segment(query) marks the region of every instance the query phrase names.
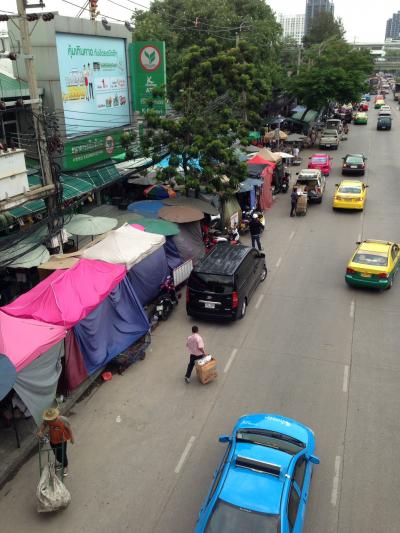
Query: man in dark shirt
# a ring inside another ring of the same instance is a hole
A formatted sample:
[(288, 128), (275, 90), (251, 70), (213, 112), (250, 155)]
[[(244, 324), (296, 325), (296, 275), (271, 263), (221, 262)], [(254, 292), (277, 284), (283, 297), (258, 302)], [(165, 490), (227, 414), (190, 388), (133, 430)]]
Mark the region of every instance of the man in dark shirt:
[(295, 216), (298, 198), (297, 188), (295, 186), (291, 194), (291, 206), (290, 217), (294, 217)]
[(254, 213), (252, 219), (249, 224), (250, 233), (251, 235), (252, 247), (256, 247), (255, 245), (257, 244), (258, 249), (262, 251), (262, 248), (260, 240), (260, 235), (263, 229), (264, 229), (263, 226), (260, 221), (257, 214)]

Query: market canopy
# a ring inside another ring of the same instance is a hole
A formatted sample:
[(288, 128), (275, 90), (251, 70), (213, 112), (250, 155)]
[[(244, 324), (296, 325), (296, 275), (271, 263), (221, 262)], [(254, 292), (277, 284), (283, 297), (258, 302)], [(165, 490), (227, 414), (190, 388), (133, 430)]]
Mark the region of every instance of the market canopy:
[(130, 212), (139, 214), (145, 217), (153, 218), (157, 218), (159, 210), (163, 208), (164, 204), (159, 200), (143, 200), (141, 201), (134, 202), (128, 205), (127, 210)]
[[(13, 365), (18, 373), (19, 372), (42, 354), (61, 340), (66, 336), (66, 331), (64, 327), (59, 325), (48, 324), (31, 319), (20, 318), (11, 316), (0, 310), (0, 353), (6, 355)], [(2, 368), (0, 365), (0, 373)]]
[(219, 213), (218, 209), (213, 205), (210, 202), (196, 198), (194, 198), (183, 196), (178, 196), (180, 197), (166, 199), (162, 202), (168, 206), (182, 206), (196, 209), (210, 215), (218, 215)]
[(145, 232), (161, 235), (167, 236), (171, 236), (178, 235), (180, 231), (178, 226), (174, 223), (165, 220), (157, 219), (142, 218), (136, 222), (145, 228)]
[(278, 155), (278, 153), (273, 152), (266, 148), (264, 148), (259, 152), (258, 156), (263, 158), (264, 160), (275, 163), (281, 160), (282, 159), (280, 155)]
[(176, 196), (176, 192), (172, 188), (171, 186), (162, 184), (155, 184), (151, 185), (144, 190), (144, 194), (147, 198), (151, 199), (160, 200), (168, 198), (172, 198)]
[(264, 139), (268, 140), (275, 139), (279, 136), (279, 139), (282, 140), (286, 140), (288, 136), (284, 131), (281, 130), (280, 129), (278, 134), (276, 130), (271, 130), (273, 131), (268, 132), (264, 135)]
[(159, 248), (166, 242), (163, 236), (145, 232), (136, 229), (126, 224), (115, 230), (109, 233), (104, 239), (93, 246), (84, 250), (83, 257), (90, 259), (95, 259), (109, 263), (115, 263), (124, 264), (128, 270)]
[[(106, 298), (116, 285), (125, 277), (126, 271), (122, 265), (113, 265), (105, 262), (82, 259), (69, 270), (57, 270), (29, 291), (25, 293), (9, 304), (1, 308), (3, 312), (16, 317), (33, 319), (70, 328), (85, 317)], [(25, 342), (29, 337), (24, 335)]]
[(17, 374), (15, 367), (7, 356), (3, 354), (0, 354), (0, 401), (6, 396), (13, 386), (16, 380)]
[(171, 222), (182, 223), (187, 223), (191, 222), (198, 221), (204, 218), (203, 212), (198, 209), (193, 208), (184, 206), (177, 205), (175, 206), (168, 206), (164, 207), (159, 211), (159, 215), (161, 219), (167, 220)]
[(29, 268), (36, 267), (47, 261), (50, 257), (50, 254), (48, 250), (44, 245), (32, 243), (28, 243), (24, 242), (16, 245), (6, 250), (1, 252), (2, 258), (2, 263), (11, 268)]
[(102, 217), (94, 217), (90, 215), (78, 214), (72, 217), (69, 223), (65, 224), (65, 230), (73, 235), (84, 236), (90, 236), (103, 234), (111, 230), (117, 226), (118, 220), (114, 218)]

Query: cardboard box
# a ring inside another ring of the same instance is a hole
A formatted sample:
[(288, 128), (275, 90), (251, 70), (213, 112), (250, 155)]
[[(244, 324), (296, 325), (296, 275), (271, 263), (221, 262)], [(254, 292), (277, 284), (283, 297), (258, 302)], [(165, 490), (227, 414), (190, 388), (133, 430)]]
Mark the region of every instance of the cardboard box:
[(217, 378), (217, 373), (216, 368), (217, 364), (215, 358), (212, 358), (207, 364), (201, 365), (196, 362), (196, 373), (199, 380), (201, 384), (206, 384)]

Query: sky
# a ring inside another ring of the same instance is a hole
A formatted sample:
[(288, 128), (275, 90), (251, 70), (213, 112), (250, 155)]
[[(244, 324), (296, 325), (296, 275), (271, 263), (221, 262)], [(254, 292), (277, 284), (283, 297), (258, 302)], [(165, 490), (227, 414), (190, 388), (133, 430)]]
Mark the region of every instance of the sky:
[[(393, 13), (400, 10), (400, 0), (381, 0), (370, 4), (367, 0), (335, 0), (335, 17), (341, 17), (346, 31), (346, 37), (348, 41), (365, 42), (383, 42), (384, 38), (387, 19), (391, 17)], [(98, 0), (98, 7), (101, 13), (123, 21), (130, 18), (130, 10), (141, 7), (150, 5), (150, 0)], [(299, 14), (305, 12), (306, 0), (265, 0), (276, 13), (290, 14)], [(58, 11), (61, 15), (76, 16), (79, 9), (63, 0), (45, 0), (46, 10), (53, 11)], [(16, 0), (0, 0), (1, 9), (5, 9), (16, 12)], [(81, 7), (85, 4), (85, 0), (67, 0)], [(29, 0), (29, 3), (38, 3), (38, 0)]]

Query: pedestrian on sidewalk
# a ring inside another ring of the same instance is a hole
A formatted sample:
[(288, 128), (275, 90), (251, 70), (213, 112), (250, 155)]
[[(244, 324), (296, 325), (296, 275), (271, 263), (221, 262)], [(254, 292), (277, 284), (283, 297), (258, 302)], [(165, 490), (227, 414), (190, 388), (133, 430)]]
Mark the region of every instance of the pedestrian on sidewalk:
[(190, 383), (190, 378), (196, 361), (200, 359), (206, 355), (204, 349), (204, 342), (202, 338), (198, 333), (199, 329), (197, 325), (192, 325), (192, 334), (187, 339), (186, 345), (189, 352), (190, 358), (186, 373), (184, 378), (186, 383)]
[(298, 197), (297, 187), (294, 187), (292, 192), (291, 195), (291, 206), (290, 217), (294, 217), (296, 213), (296, 212)]
[(249, 226), (251, 237), (252, 247), (255, 248), (257, 243), (258, 250), (262, 250), (261, 242), (260, 240), (260, 236), (264, 228), (264, 227), (261, 222), (260, 223), (259, 216), (255, 213), (254, 213), (251, 220), (249, 224)]
[(69, 420), (65, 416), (60, 416), (60, 412), (58, 408), (50, 408), (45, 410), (42, 416), (43, 421), (37, 433), (38, 437), (41, 438), (48, 434), (50, 443), (58, 463), (57, 468), (63, 468), (64, 472), (64, 476), (68, 475), (67, 441), (71, 441), (74, 445), (74, 438)]

